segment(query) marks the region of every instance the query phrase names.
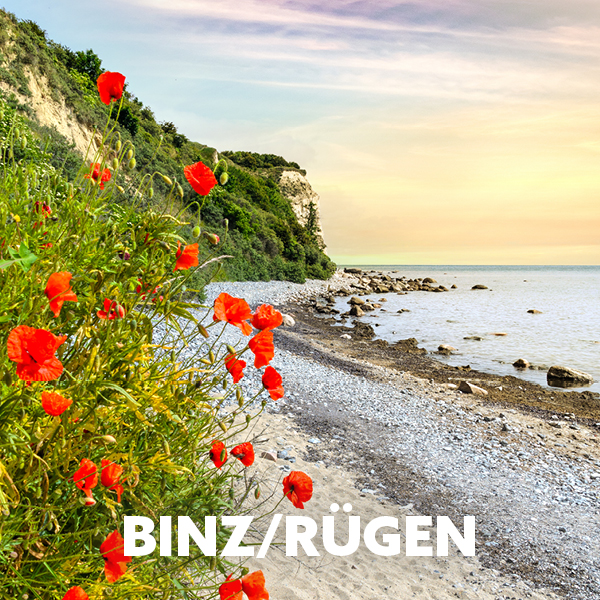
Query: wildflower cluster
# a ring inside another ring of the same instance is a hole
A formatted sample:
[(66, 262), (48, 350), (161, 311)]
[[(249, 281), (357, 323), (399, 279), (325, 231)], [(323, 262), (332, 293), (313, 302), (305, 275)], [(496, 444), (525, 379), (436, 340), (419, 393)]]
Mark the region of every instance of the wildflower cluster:
[[(237, 512), (236, 486), (246, 485), (242, 472), (256, 460), (252, 441), (238, 442), (254, 417), (238, 386), (247, 366), (242, 356), (249, 352), (262, 373), (263, 389), (274, 401), (284, 396), (281, 376), (269, 364), (274, 355), (272, 330), (281, 324), (282, 315), (266, 304), (252, 313), (246, 301), (223, 294), (215, 301), (212, 321), (206, 308), (185, 295), (192, 271), (213, 264), (216, 241), (205, 235), (206, 246), (182, 239), (180, 215), (171, 215), (172, 197), (182, 196), (180, 183), (174, 181), (163, 212), (137, 210), (114, 201), (120, 192), (113, 176), (126, 164), (129, 171), (135, 167), (132, 148), (124, 148), (112, 129), (105, 132), (102, 147), (73, 183), (65, 180), (46, 162), (15, 153), (15, 140), (25, 135), (19, 118), (2, 105), (0, 109), (0, 540), (0, 587), (7, 597), (79, 600), (110, 594), (113, 598), (183, 597), (196, 598), (218, 593), (223, 598), (268, 599), (263, 573), (227, 575), (241, 568), (222, 559), (191, 551), (189, 560), (178, 563), (164, 559), (137, 562), (123, 553), (122, 522), (126, 515), (186, 514), (196, 521)], [(301, 509), (313, 492), (308, 476), (295, 472), (284, 479), (282, 496)], [(230, 323), (252, 338), (243, 349), (217, 347), (211, 328)], [(125, 79), (122, 74), (106, 72), (97, 80), (100, 99), (111, 106), (122, 98)], [(197, 193), (206, 196), (217, 182), (211, 170), (200, 163), (184, 168), (184, 176)], [(140, 177), (139, 195), (150, 194), (152, 175)], [(218, 547), (226, 546), (229, 530), (218, 531)], [(227, 465), (227, 443), (237, 438), (229, 453), (235, 460)], [(220, 410), (232, 400), (238, 401), (233, 411)]]

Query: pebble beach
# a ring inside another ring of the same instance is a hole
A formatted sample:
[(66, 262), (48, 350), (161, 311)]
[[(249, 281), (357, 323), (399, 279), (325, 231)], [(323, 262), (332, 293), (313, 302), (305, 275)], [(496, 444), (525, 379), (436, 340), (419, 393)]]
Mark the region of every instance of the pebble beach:
[[(294, 284), (285, 282), (217, 283), (207, 286), (207, 306), (223, 291), (246, 299), (252, 308), (267, 302), (293, 317), (294, 324), (275, 331), (276, 354), (271, 364), (282, 374), (286, 396), (277, 402), (270, 401), (254, 428), (266, 432), (261, 439), (262, 449), (280, 456), (276, 462), (256, 460), (266, 486), (275, 486), (292, 469), (304, 470), (315, 480), (315, 494), (305, 513), (319, 521), (333, 502), (353, 504), (353, 513), (365, 518), (382, 515), (403, 516), (414, 514), (451, 517), (460, 529), (464, 515), (476, 516), (477, 556), (469, 558), (455, 552), (447, 557), (378, 557), (361, 550), (350, 557), (291, 558), (276, 552), (263, 560), (253, 559), (252, 568), (262, 568), (268, 580), (277, 581), (270, 594), (280, 599), (337, 598), (488, 598), (492, 599), (559, 598), (590, 600), (600, 597), (600, 427), (592, 419), (570, 412), (542, 409), (535, 405), (542, 392), (532, 385), (470, 372), (471, 379), (493, 392), (494, 386), (502, 391), (486, 396), (462, 393), (437, 366), (427, 373), (428, 363), (390, 362), (386, 348), (374, 341), (347, 339), (339, 328), (333, 328), (309, 308), (311, 298), (335, 288), (343, 278), (339, 271), (332, 280)], [(258, 374), (250, 369), (240, 383), (248, 397), (262, 388)], [(226, 328), (221, 341), (233, 345), (245, 343), (236, 327)], [(569, 392), (570, 403), (577, 405), (577, 392)], [(585, 406), (595, 399), (583, 395)]]

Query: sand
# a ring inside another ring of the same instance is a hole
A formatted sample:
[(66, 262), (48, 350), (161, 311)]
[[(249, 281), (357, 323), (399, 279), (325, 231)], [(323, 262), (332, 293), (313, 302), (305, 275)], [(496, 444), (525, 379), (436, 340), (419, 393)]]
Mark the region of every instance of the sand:
[[(261, 569), (265, 575), (270, 596), (274, 600), (293, 600), (409, 598), (440, 600), (446, 598), (480, 599), (515, 598), (559, 598), (554, 593), (542, 590), (534, 591), (516, 577), (502, 576), (495, 570), (482, 567), (476, 557), (465, 557), (450, 543), (449, 557), (406, 557), (404, 549), (404, 535), (402, 535), (402, 554), (390, 557), (376, 556), (370, 552), (362, 540), (358, 552), (346, 557), (338, 557), (325, 553), (319, 532), (313, 541), (321, 556), (308, 558), (300, 547), (298, 557), (286, 557), (284, 548), (272, 545), (264, 559), (252, 558), (247, 564), (251, 571)], [(404, 529), (403, 520), (404, 516), (418, 514), (409, 506), (403, 507), (379, 500), (372, 493), (363, 493), (354, 485), (359, 474), (342, 467), (338, 468), (304, 460), (302, 456), (310, 456), (311, 450), (307, 435), (299, 431), (292, 419), (276, 414), (263, 414), (253, 427), (255, 435), (266, 429), (267, 434), (261, 436), (263, 449), (276, 451), (287, 448), (290, 455), (296, 457), (296, 462), (290, 466), (309, 475), (314, 483), (313, 497), (302, 510), (296, 508), (286, 499), (276, 507), (276, 513), (312, 517), (320, 526), (323, 516), (333, 514), (330, 509), (332, 503), (353, 505), (351, 514), (361, 516), (361, 527), (376, 517), (389, 516), (400, 518), (400, 531)], [(261, 480), (261, 501), (267, 501), (257, 512), (274, 507), (282, 496), (282, 479), (287, 472), (279, 469), (289, 461), (279, 460), (275, 463), (258, 457), (250, 472)], [(337, 543), (345, 544), (348, 528), (346, 515), (340, 510), (336, 515)], [(253, 537), (260, 544), (271, 520), (270, 515), (258, 527)], [(259, 503), (253, 499), (247, 502), (248, 508)], [(275, 540), (283, 544), (284, 536), (278, 535)], [(432, 527), (432, 540), (436, 530)], [(283, 522), (279, 528), (283, 532)]]

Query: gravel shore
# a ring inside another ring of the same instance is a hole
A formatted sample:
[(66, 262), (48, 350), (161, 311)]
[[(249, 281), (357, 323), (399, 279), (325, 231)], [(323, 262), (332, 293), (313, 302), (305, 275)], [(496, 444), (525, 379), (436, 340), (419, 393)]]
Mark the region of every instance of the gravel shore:
[[(319, 440), (309, 445), (305, 459), (325, 469), (342, 465), (353, 471), (361, 495), (375, 502), (392, 502), (427, 515), (448, 515), (460, 523), (464, 514), (477, 516), (477, 556), (481, 563), (518, 585), (520, 595), (536, 588), (550, 590), (564, 598), (588, 600), (600, 598), (600, 438), (593, 424), (578, 422), (569, 415), (539, 415), (512, 405), (506, 408), (457, 391), (453, 387), (369, 362), (369, 344), (365, 342), (362, 357), (335, 341), (327, 342), (305, 317), (305, 308), (295, 307), (296, 326), (276, 331), (276, 353), (272, 365), (282, 374), (287, 396), (276, 404), (269, 401), (268, 412), (288, 414), (295, 429)], [(207, 289), (207, 305), (222, 291), (245, 298), (253, 308), (263, 302), (288, 308), (308, 296), (326, 291), (331, 282), (310, 282), (302, 286), (285, 282), (229, 283), (210, 284)], [(240, 384), (248, 396), (261, 389), (259, 373), (249, 368)], [(246, 343), (237, 328), (227, 327), (221, 340), (233, 345)], [(496, 598), (519, 598), (509, 584), (499, 584)], [(478, 584), (466, 582), (459, 597), (476, 599)]]

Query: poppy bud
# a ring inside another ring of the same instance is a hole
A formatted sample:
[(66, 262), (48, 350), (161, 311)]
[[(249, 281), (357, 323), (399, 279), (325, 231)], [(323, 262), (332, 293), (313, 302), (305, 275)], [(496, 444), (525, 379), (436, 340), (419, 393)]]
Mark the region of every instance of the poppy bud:
[(228, 231), (228, 226), (229, 222), (228, 219), (223, 219), (223, 225), (226, 231)]
[(163, 450), (166, 455), (170, 457), (171, 453), (170, 447), (167, 440), (165, 439), (163, 439)]
[(231, 345), (227, 345), (226, 347), (229, 353), (233, 355), (235, 355), (236, 351)]
[(227, 452), (225, 448), (223, 448), (220, 454), (220, 460), (221, 462), (225, 462), (226, 458)]
[(246, 423), (249, 424), (250, 424), (251, 420), (252, 420), (252, 418), (250, 414), (247, 414), (246, 417)]
[(133, 158), (129, 161), (128, 166), (128, 167), (131, 171), (132, 170), (135, 168), (136, 164), (136, 160), (137, 159)]
[(118, 186), (116, 186), (118, 190), (122, 193), (124, 193), (125, 190), (124, 189), (122, 186), (116, 185)]
[(118, 153), (119, 152), (122, 146), (122, 143), (120, 139), (115, 143), (115, 149)]
[(20, 146), (23, 151), (27, 146), (27, 138), (23, 137), (20, 141)]
[(220, 176), (219, 180), (221, 185), (225, 185), (227, 182), (229, 177), (227, 172), (223, 172)]
[(152, 199), (154, 194), (154, 190), (153, 187), (150, 187), (148, 191), (148, 196), (151, 200)]
[(103, 435), (101, 439), (108, 443), (116, 443), (116, 439), (111, 435)]
[(216, 556), (212, 557), (211, 557), (210, 561), (210, 565), (209, 565), (211, 570), (215, 570), (217, 565), (217, 561)]
[(198, 326), (198, 330), (201, 335), (205, 338), (209, 338), (209, 334), (207, 330), (203, 325), (199, 324)]
[(117, 158), (113, 158), (112, 163), (112, 168), (113, 170), (117, 170), (119, 166), (119, 163)]
[(200, 359), (200, 361), (201, 362), (206, 365), (210, 365), (212, 363), (207, 359), (204, 358)]
[(213, 233), (204, 232), (204, 235), (209, 242), (213, 245), (217, 245), (220, 241), (220, 240), (219, 236)]
[(257, 486), (255, 490), (255, 494), (254, 494), (256, 499), (258, 500), (260, 498), (261, 492), (260, 488), (257, 484)]
[(213, 351), (211, 350), (210, 349), (208, 356), (209, 359), (211, 364), (214, 364), (215, 360), (215, 356)]
[(246, 567), (242, 567), (241, 571), (241, 575), (244, 576), (245, 576), (249, 573), (249, 569)]
[(225, 391), (227, 388), (228, 382), (227, 384), (227, 379), (224, 378), (223, 381), (222, 386)]
[(223, 422), (219, 422), (219, 426), (225, 434), (226, 432), (227, 434), (227, 428), (225, 424)]
[(131, 320), (129, 324), (130, 328), (131, 331), (135, 331), (137, 328), (137, 322), (134, 318), (133, 320)]
[(199, 237), (201, 232), (201, 230), (199, 226), (197, 226), (193, 228), (192, 233), (193, 237)]
[(172, 181), (169, 177), (165, 175), (161, 175), (161, 176), (163, 180), (168, 186), (172, 186), (173, 182)]
[(177, 192), (180, 197), (183, 198), (184, 194), (183, 189), (179, 183), (177, 183)]
[(235, 493), (233, 488), (230, 488), (229, 491), (229, 498), (233, 500), (235, 496)]
[(126, 154), (126, 160), (128, 160), (128, 161), (132, 159), (134, 154), (133, 149), (129, 149), (127, 153)]
[(241, 391), (238, 387), (236, 390), (236, 396), (238, 403), (239, 406), (242, 407), (244, 402), (243, 396)]

